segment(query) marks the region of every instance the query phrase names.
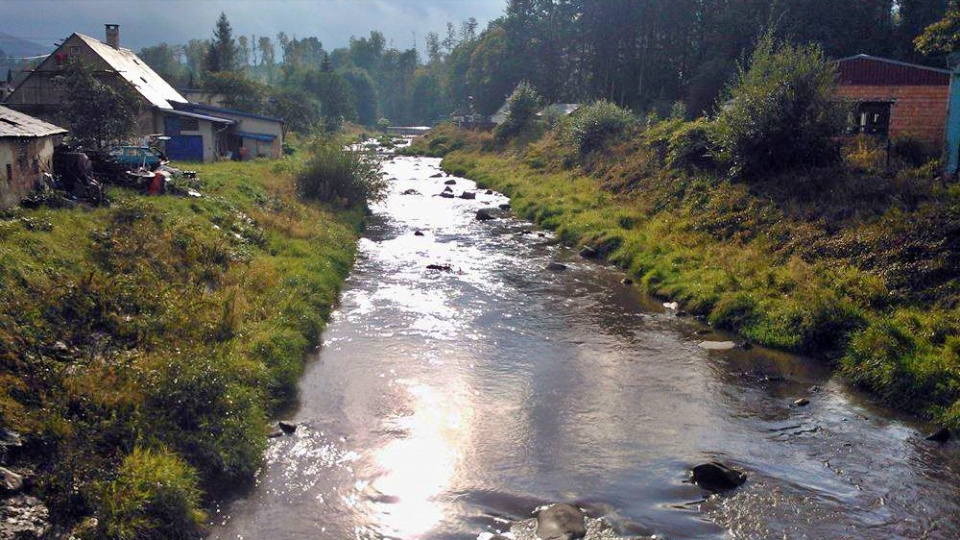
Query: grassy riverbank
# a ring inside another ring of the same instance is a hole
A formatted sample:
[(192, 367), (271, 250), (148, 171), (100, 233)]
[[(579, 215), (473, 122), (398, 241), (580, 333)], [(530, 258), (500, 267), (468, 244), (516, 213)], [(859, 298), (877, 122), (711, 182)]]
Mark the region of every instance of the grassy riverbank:
[(960, 231), (960, 185), (942, 185), (927, 168), (905, 168), (895, 174), (854, 167), (848, 162), (841, 166), (782, 175), (748, 185), (703, 170), (671, 166), (662, 143), (690, 124), (665, 120), (583, 158), (556, 132), (528, 134), (522, 141), (503, 144), (491, 136), (441, 128), (409, 151), (444, 156), (443, 168), (510, 195), (516, 213), (556, 232), (568, 244), (593, 246), (606, 259), (626, 269), (649, 292), (678, 301), (687, 310), (764, 345), (823, 357), (835, 363), (847, 378), (898, 407), (960, 428), (960, 323), (957, 235)]
[(363, 209), (335, 210), (297, 198), (294, 179), (295, 160), (278, 162), (227, 163), (199, 166), (196, 187), (203, 197), (149, 197), (114, 189), (110, 208), (12, 210), (0, 219), (0, 426), (20, 432), (26, 443), (20, 454), (36, 471), (30, 490), (46, 502), (56, 523), (70, 524), (92, 515), (100, 521), (85, 533), (90, 538), (194, 538), (203, 519), (202, 504), (209, 493), (250, 481), (261, 460), (267, 433), (267, 418), (293, 399), (306, 353), (313, 349), (351, 265)]

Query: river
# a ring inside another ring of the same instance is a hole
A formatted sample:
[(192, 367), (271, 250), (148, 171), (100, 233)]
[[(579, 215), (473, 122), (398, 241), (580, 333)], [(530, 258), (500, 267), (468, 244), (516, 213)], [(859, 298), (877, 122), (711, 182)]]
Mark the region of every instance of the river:
[[(295, 434), (273, 439), (255, 489), (214, 514), (211, 539), (486, 539), (500, 531), (520, 540), (533, 537), (529, 519), (538, 507), (554, 502), (575, 502), (591, 516), (591, 538), (960, 539), (960, 444), (923, 441), (923, 426), (869, 403), (816, 361), (763, 349), (706, 350), (700, 342), (730, 339), (621, 283), (621, 272), (581, 258), (529, 224), (505, 214), (493, 221), (476, 221), (476, 211), (509, 202), (504, 196), (479, 191), (476, 200), (437, 198), (448, 178), (436, 178), (438, 159), (397, 157), (386, 162), (383, 170), (392, 178), (389, 195), (374, 207), (355, 265), (316, 359), (311, 361), (302, 380), (300, 404), (291, 417), (301, 425)], [(748, 482), (734, 491), (709, 497), (689, 481), (689, 467), (714, 458), (747, 472)], [(474, 191), (474, 183), (457, 177), (453, 192)], [(554, 260), (569, 265), (565, 272), (545, 269)], [(427, 264), (451, 265), (451, 272), (426, 269)], [(805, 408), (792, 403), (801, 396), (811, 400)]]

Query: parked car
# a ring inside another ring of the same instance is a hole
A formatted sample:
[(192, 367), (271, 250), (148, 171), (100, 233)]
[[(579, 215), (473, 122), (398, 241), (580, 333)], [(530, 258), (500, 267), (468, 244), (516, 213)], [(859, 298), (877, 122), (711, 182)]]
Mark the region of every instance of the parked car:
[(144, 168), (150, 170), (156, 170), (162, 163), (166, 162), (166, 156), (159, 150), (154, 148), (141, 146), (117, 146), (111, 148), (109, 152), (110, 156), (118, 163), (132, 169)]

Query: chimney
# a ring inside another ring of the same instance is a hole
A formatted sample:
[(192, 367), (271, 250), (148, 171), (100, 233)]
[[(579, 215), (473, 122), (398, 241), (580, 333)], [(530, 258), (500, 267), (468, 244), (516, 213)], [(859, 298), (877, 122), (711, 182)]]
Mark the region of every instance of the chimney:
[(119, 38), (120, 40), (119, 25), (117, 24), (105, 24), (105, 29), (106, 43), (110, 46), (115, 49), (120, 49)]

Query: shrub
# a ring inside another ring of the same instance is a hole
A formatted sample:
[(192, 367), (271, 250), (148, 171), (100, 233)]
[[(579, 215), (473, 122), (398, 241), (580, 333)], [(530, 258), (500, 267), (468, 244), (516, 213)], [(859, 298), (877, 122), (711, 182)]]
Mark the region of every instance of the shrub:
[(344, 207), (348, 207), (379, 198), (387, 185), (380, 174), (379, 165), (375, 156), (365, 152), (344, 150), (336, 140), (325, 139), (314, 144), (309, 158), (296, 178), (298, 193), (302, 198), (316, 200)]
[(721, 105), (721, 111), (716, 121), (715, 138), (720, 159), (729, 165), (733, 174), (747, 178), (754, 178), (764, 173), (786, 170), (808, 164), (826, 165), (837, 160), (840, 156), (831, 137), (839, 133), (844, 125), (843, 107), (833, 101), (837, 75), (836, 69), (826, 58), (821, 48), (815, 45), (794, 45), (778, 42), (768, 33), (760, 41), (747, 66), (740, 66), (738, 75), (729, 91), (729, 101)]
[(116, 478), (105, 485), (100, 499), (97, 537), (113, 540), (173, 540), (197, 538), (201, 536), (201, 528), (206, 515), (199, 509), (202, 494), (197, 486), (198, 479), (194, 471), (176, 455), (165, 450), (147, 450), (136, 448), (125, 457)]
[(570, 129), (570, 135), (581, 154), (585, 155), (595, 150), (602, 148), (609, 139), (622, 135), (637, 121), (630, 111), (620, 107), (612, 102), (602, 100), (581, 108), (573, 117)]
[(519, 134), (535, 123), (537, 113), (540, 107), (540, 96), (529, 82), (521, 81), (507, 100), (508, 110), (506, 119), (496, 130), (497, 139), (504, 140)]
[(687, 122), (680, 126), (671, 136), (668, 141), (667, 164), (673, 168), (688, 170), (697, 169), (706, 170), (713, 169), (716, 164), (713, 156), (715, 149), (710, 138), (710, 123), (703, 119)]
[(924, 165), (932, 159), (936, 157), (936, 152), (928, 143), (910, 135), (902, 135), (892, 139), (890, 147), (891, 157), (895, 157), (909, 165), (915, 167), (919, 167)]

